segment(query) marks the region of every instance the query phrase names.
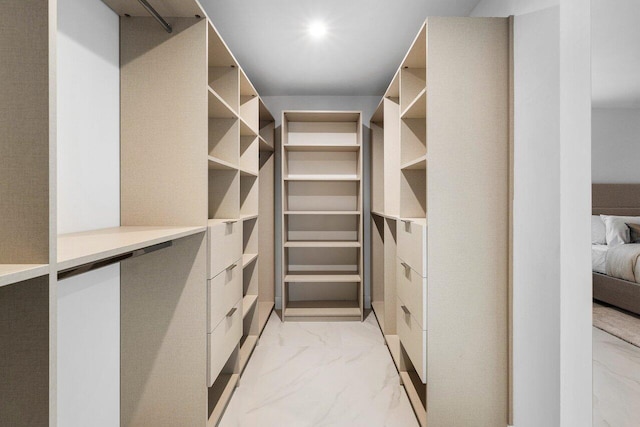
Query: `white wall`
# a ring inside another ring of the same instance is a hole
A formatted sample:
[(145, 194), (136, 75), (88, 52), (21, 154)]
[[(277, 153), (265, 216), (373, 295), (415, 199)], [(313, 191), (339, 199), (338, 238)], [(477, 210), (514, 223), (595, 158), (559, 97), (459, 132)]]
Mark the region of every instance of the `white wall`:
[(589, 57), (590, 29), (589, 2), (578, 0), (482, 0), (474, 10), (471, 16), (502, 16), (515, 15), (514, 30), (515, 115), (514, 180), (513, 388), (514, 425), (518, 427), (559, 426), (591, 426), (591, 292), (588, 247), (590, 204), (590, 72)]
[[(58, 0), (58, 122), (58, 232), (61, 234), (120, 225), (119, 128), (119, 17), (99, 0)], [(60, 281), (58, 287), (58, 425), (68, 427), (119, 425), (120, 411), (120, 355), (120, 273), (119, 264)]]
[[(370, 208), (369, 203), (370, 193), (369, 130), (367, 126), (381, 98), (380, 96), (267, 96), (262, 98), (276, 120), (276, 126), (280, 126), (282, 117), (282, 111), (289, 110), (351, 110), (362, 111), (362, 117), (364, 126), (363, 139), (363, 200), (364, 218), (363, 222), (364, 232), (364, 293), (365, 307), (370, 309), (370, 279), (368, 266), (370, 262)], [(281, 242), (276, 238), (275, 268), (276, 284), (275, 297), (276, 307), (281, 308), (282, 299), (280, 286), (282, 275)], [(275, 235), (280, 236), (282, 231), (281, 210), (282, 195), (280, 186), (276, 184), (275, 189), (276, 218)], [(277, 136), (276, 147), (275, 178), (278, 183), (281, 179), (281, 162), (279, 146), (279, 137)]]
[(612, 108), (593, 108), (592, 113), (592, 179), (594, 183), (640, 183), (640, 168), (638, 164), (640, 157), (640, 109)]

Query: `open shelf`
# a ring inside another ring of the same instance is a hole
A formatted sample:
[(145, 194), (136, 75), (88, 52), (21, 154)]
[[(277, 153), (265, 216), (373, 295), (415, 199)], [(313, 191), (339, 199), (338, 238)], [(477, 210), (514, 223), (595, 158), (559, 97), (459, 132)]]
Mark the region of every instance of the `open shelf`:
[(418, 94), (414, 100), (408, 105), (401, 115), (402, 119), (422, 118), (422, 119), (426, 118), (426, 107), (427, 109), (426, 100), (426, 88), (423, 88)]
[(238, 117), (236, 113), (230, 105), (215, 91), (210, 87), (208, 89), (208, 118), (225, 119), (234, 119)]
[(246, 122), (246, 120), (241, 117), (240, 118), (240, 135), (243, 136), (248, 136), (257, 137), (259, 133)]
[(258, 254), (256, 253), (251, 253), (247, 254), (243, 254), (242, 259), (242, 264), (243, 268), (247, 267), (248, 266), (258, 258)]
[(427, 161), (426, 159), (426, 155), (422, 156), (421, 156), (414, 160), (410, 161), (406, 163), (401, 166), (401, 169), (408, 170), (425, 170)]
[(237, 169), (210, 169), (208, 172), (208, 219), (237, 219), (240, 215), (240, 175)]
[(360, 145), (352, 144), (343, 144), (339, 145), (333, 144), (287, 144), (283, 146), (286, 151), (295, 152), (312, 152), (316, 151), (321, 152), (356, 152), (360, 150)]
[(360, 215), (360, 211), (285, 211), (283, 215), (323, 215), (321, 216), (328, 215)]
[(358, 181), (361, 179), (355, 175), (347, 175), (343, 176), (335, 175), (289, 175), (283, 178), (286, 181), (323, 181), (327, 182), (336, 181)]
[(394, 334), (385, 334), (384, 337), (389, 351), (391, 355), (397, 370), (400, 371), (400, 357), (401, 353), (400, 342), (399, 336)]
[(268, 321), (269, 318), (274, 307), (274, 301), (258, 301), (258, 333), (261, 334)]
[(241, 344), (239, 358), (239, 371), (241, 374), (244, 370), (248, 362), (251, 355), (257, 344), (258, 339), (258, 335), (249, 335), (244, 338), (244, 342)]
[(243, 318), (245, 318), (255, 305), (257, 301), (258, 297), (257, 295), (246, 295), (243, 297), (242, 310)]
[(212, 156), (208, 156), (208, 168), (212, 170), (234, 170), (234, 171), (238, 169), (237, 166), (236, 166), (231, 163)]
[(245, 169), (240, 168), (240, 175), (243, 177), (257, 177), (259, 176), (259, 172)]
[(240, 376), (239, 374), (227, 374), (221, 373), (214, 383), (213, 386), (208, 389), (208, 396), (209, 408), (213, 407), (207, 422), (207, 427), (213, 427), (217, 426), (234, 392), (239, 380)]
[(385, 321), (384, 312), (384, 301), (372, 301), (371, 304), (374, 313), (379, 324), (381, 330), (384, 332), (385, 328), (384, 319)]
[(360, 242), (354, 241), (287, 241), (284, 246), (286, 248), (360, 248), (361, 246)]
[(247, 215), (242, 215), (240, 216), (240, 220), (245, 221), (249, 221), (258, 218), (259, 215), (257, 214), (245, 214)]
[(205, 227), (155, 227), (133, 226), (124, 226), (122, 227), (110, 228), (62, 235), (58, 236), (58, 270), (62, 271), (82, 265), (106, 259), (147, 247), (207, 231)]
[(334, 317), (338, 318), (345, 317), (349, 317), (360, 318), (361, 314), (361, 309), (357, 300), (351, 300), (347, 301), (339, 300), (320, 301), (316, 300), (314, 301), (288, 301), (285, 310), (285, 316), (290, 317)]
[(265, 140), (261, 134), (259, 137), (259, 149), (262, 151), (274, 151), (274, 147), (268, 143), (269, 142)]
[(301, 271), (299, 272), (290, 272), (285, 275), (284, 281), (288, 283), (300, 282), (301, 283), (307, 282), (308, 283), (317, 283), (321, 282), (328, 283), (341, 283), (352, 282), (354, 283), (361, 282), (361, 276), (358, 274), (350, 274), (343, 272), (313, 271)]
[(49, 273), (49, 264), (0, 264), (0, 287), (13, 284), (19, 282), (46, 275)]
[(245, 172), (244, 174), (240, 173), (240, 215), (253, 215), (258, 214), (259, 208), (259, 194), (258, 177), (254, 175)]
[(420, 381), (417, 375), (411, 375), (415, 372), (407, 371), (400, 371), (399, 374), (412, 407), (420, 423), (421, 427), (426, 427), (426, 387)]
[(259, 167), (259, 142), (255, 136), (242, 136), (240, 139), (240, 159), (239, 163), (241, 170), (249, 172), (256, 176), (258, 175)]

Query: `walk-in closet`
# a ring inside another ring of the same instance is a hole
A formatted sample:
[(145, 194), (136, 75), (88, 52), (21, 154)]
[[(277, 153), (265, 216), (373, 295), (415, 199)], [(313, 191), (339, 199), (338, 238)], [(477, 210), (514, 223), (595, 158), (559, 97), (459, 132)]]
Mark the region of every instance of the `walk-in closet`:
[[(513, 166), (513, 18), (469, 18), (469, 6), (449, 5), (443, 10), (415, 5), (415, 12), (391, 16), (394, 28), (405, 22), (402, 35), (384, 47), (383, 67), (369, 69), (365, 60), (345, 72), (381, 82), (387, 90), (325, 88), (313, 67), (296, 71), (310, 94), (293, 96), (269, 83), (273, 75), (301, 65), (268, 59), (280, 53), (278, 44), (265, 47), (265, 39), (287, 28), (283, 21), (261, 20), (260, 9), (202, 0), (4, 0), (0, 6), (0, 398), (0, 426), (201, 426), (508, 426), (512, 411), (511, 278)], [(304, 24), (296, 46), (304, 63), (311, 54), (327, 59), (340, 41), (340, 19)], [(246, 9), (233, 22), (224, 14), (234, 7)]]

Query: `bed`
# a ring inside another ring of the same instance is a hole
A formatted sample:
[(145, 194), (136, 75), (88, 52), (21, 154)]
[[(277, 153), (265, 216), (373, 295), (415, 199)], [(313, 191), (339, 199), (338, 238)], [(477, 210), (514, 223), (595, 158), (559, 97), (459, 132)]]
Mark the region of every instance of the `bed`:
[[(592, 245), (593, 281), (593, 299), (600, 301), (640, 315), (640, 283), (636, 283), (640, 277), (640, 262), (631, 262), (636, 271), (636, 281), (628, 280), (607, 275), (607, 256), (611, 257), (611, 249), (604, 245)], [(592, 184), (592, 215), (640, 216), (640, 184)], [(632, 250), (631, 246), (640, 246), (635, 244), (624, 249), (628, 252)]]

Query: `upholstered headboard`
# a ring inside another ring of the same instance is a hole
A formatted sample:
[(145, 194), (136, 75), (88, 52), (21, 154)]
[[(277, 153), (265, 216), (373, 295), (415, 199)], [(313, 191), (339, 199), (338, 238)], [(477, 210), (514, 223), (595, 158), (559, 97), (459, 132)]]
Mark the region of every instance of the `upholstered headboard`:
[(640, 216), (640, 184), (592, 184), (592, 214), (595, 215), (603, 214), (607, 215)]

